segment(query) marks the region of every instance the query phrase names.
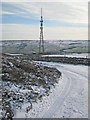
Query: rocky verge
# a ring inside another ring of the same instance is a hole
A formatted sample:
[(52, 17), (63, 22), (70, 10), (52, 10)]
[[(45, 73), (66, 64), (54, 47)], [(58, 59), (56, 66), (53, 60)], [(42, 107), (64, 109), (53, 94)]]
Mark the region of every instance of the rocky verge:
[(37, 102), (37, 100), (42, 100), (42, 97), (46, 95), (49, 95), (49, 91), (52, 86), (55, 86), (55, 83), (58, 83), (58, 81), (61, 75), (61, 72), (54, 68), (50, 68), (39, 63), (32, 61), (28, 59), (24, 59), (24, 57), (10, 56), (3, 55), (2, 58), (2, 82), (0, 82), (0, 87), (2, 90), (2, 109), (1, 114), (2, 118), (12, 119), (16, 113), (17, 108), (18, 109), (22, 109), (22, 104), (26, 103), (27, 104), (25, 107), (25, 111), (28, 112), (32, 109), (33, 105), (33, 102)]

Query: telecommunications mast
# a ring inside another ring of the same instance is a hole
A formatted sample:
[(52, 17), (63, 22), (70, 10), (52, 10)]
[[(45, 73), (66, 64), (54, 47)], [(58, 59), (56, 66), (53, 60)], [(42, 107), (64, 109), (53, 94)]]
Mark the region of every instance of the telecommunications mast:
[(41, 14), (40, 27), (40, 38), (39, 47), (39, 51), (40, 55), (42, 53), (44, 53), (44, 44), (43, 31), (43, 20), (42, 11), (42, 7), (41, 9)]

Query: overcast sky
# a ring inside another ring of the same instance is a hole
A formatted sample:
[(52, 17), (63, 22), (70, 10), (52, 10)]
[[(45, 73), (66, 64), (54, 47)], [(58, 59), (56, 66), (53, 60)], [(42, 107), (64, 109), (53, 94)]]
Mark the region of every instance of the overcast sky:
[[(22, 0), (22, 2), (17, 2), (17, 0), (15, 0), (12, 2), (13, 0), (2, 0), (2, 10), (0, 13), (0, 17), (2, 17), (2, 23), (0, 20), (0, 26), (2, 26), (3, 40), (10, 40), (14, 39), (15, 40), (19, 39), (26, 40), (39, 39), (39, 35), (40, 19), (40, 13), (41, 7), (43, 10), (44, 28), (44, 39), (49, 40), (77, 40), (88, 39), (88, 1), (84, 0), (77, 0), (80, 2), (72, 2), (74, 1), (64, 2), (35, 2), (31, 2), (27, 0)], [(0, 6), (1, 8), (1, 4)], [(1, 37), (0, 39), (2, 39)]]

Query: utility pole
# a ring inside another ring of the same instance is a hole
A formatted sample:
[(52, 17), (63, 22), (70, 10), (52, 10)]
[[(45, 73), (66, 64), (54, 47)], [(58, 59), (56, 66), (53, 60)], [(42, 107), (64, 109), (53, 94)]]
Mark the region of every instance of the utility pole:
[(43, 31), (43, 20), (42, 11), (42, 7), (41, 9), (41, 14), (40, 27), (40, 36), (39, 49), (39, 54), (44, 53), (44, 44)]

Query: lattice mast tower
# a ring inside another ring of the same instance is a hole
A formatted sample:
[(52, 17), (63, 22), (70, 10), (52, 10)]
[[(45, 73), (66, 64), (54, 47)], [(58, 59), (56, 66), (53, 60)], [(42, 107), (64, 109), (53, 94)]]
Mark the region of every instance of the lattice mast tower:
[(44, 53), (44, 44), (43, 31), (43, 20), (42, 11), (42, 7), (41, 9), (41, 14), (40, 27), (40, 36), (39, 49), (39, 53)]

